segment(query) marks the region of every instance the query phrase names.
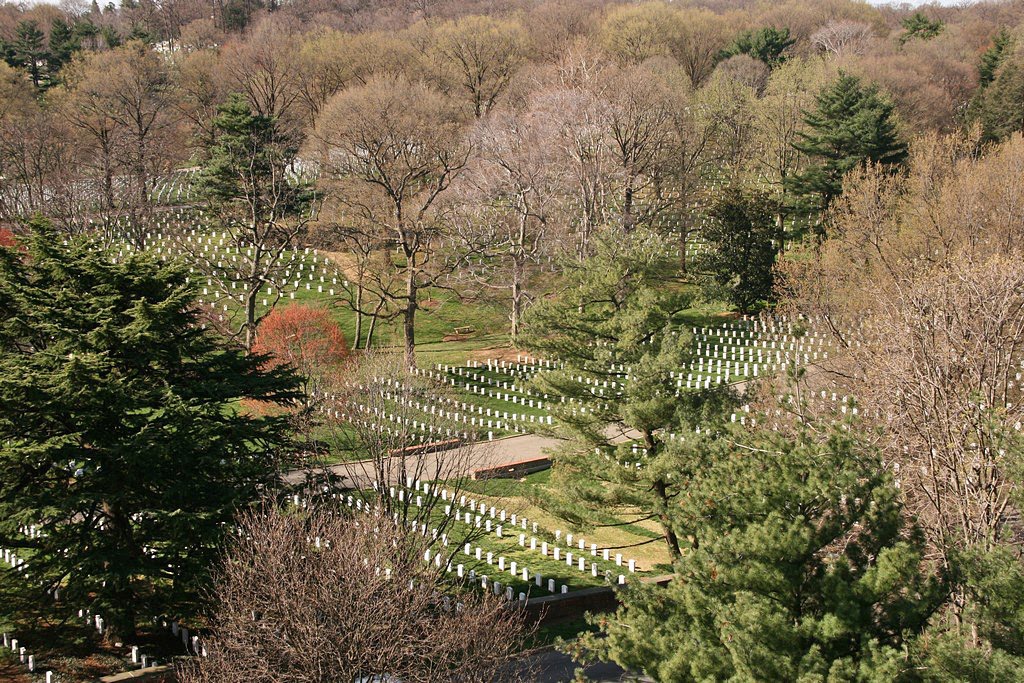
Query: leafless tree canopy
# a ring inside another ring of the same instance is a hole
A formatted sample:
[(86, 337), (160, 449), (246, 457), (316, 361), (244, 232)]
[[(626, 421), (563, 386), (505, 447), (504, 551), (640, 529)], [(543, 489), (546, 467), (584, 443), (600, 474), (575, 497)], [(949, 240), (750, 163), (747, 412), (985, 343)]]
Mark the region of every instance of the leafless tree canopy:
[(843, 20), (830, 22), (811, 35), (811, 43), (820, 51), (837, 56), (848, 54), (860, 54), (865, 50), (872, 35), (870, 26), (857, 21)]
[(451, 586), (431, 563), (424, 562), (422, 538), (403, 530), (379, 509), (352, 518), (327, 509), (289, 513), (272, 506), (241, 518), (236, 542), (229, 548), (215, 588), (218, 607), (212, 617), (213, 634), (206, 644), (208, 654), (181, 671), (184, 683), (305, 683), (371, 680), (400, 680), (406, 682), (472, 682), (517, 680), (508, 667), (526, 636), (523, 613), (500, 598)]

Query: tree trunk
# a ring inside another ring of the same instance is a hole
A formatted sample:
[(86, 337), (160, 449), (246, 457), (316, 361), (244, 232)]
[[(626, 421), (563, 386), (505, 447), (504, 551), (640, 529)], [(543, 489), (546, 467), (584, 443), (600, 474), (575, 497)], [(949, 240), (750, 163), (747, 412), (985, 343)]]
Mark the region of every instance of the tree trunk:
[(148, 193), (148, 178), (145, 166), (146, 144), (144, 135), (139, 135), (138, 138), (136, 166), (136, 172), (139, 196), (138, 197), (140, 209), (148, 204), (149, 200)]
[[(378, 318), (376, 312), (371, 318), (364, 346), (364, 350), (370, 350), (372, 346), (372, 341), (374, 334), (375, 328)], [(379, 313), (379, 306), (377, 310)]]
[(625, 189), (624, 200), (622, 211), (622, 225), (624, 232), (629, 233), (635, 228), (635, 220), (633, 214), (633, 201), (634, 197), (633, 180), (631, 177)]
[[(671, 500), (668, 494), (668, 485), (664, 480), (658, 479), (653, 484), (653, 488), (658, 500), (655, 510), (658, 515), (663, 530), (663, 534), (673, 562), (680, 558), (681, 554), (678, 537), (673, 528), (668, 513), (671, 504)], [(655, 441), (654, 434), (650, 429), (642, 429), (644, 446), (649, 455), (654, 455), (657, 445)]]
[(511, 288), (512, 292), (511, 327), (510, 339), (513, 346), (517, 344), (520, 328), (523, 305), (524, 294), (522, 284), (524, 266), (522, 257), (518, 255), (514, 259), (513, 263)]
[(111, 162), (111, 154), (108, 147), (108, 144), (104, 143), (103, 148), (103, 169), (104, 197), (106, 209), (113, 211), (115, 206), (113, 184), (113, 172)]
[(247, 354), (251, 353), (253, 345), (255, 341), (256, 321), (256, 303), (261, 285), (252, 286), (247, 290), (245, 303), (246, 309), (245, 332), (245, 349)]
[(415, 349), (415, 316), (418, 305), (417, 300), (418, 290), (414, 258), (410, 257), (406, 285), (406, 304), (403, 317), (405, 356), (406, 368), (411, 369), (416, 368)]
[(777, 254), (784, 254), (786, 237), (785, 234), (785, 220), (783, 212), (780, 210), (776, 217), (777, 239)]
[(362, 334), (362, 325), (363, 319), (362, 310), (363, 288), (361, 281), (357, 283), (356, 302), (356, 321), (354, 339), (352, 346), (353, 350), (358, 350)]
[[(130, 567), (118, 567), (107, 564), (108, 579), (104, 591), (112, 606), (104, 610), (101, 616), (104, 621), (104, 638), (108, 643), (134, 641), (136, 637), (136, 596), (131, 583), (133, 573)], [(119, 548), (121, 556), (137, 556), (140, 551), (135, 545), (128, 517), (113, 504), (104, 501), (102, 506), (106, 517), (104, 532), (114, 537), (114, 545)]]
[(685, 229), (681, 232), (680, 249), (680, 270), (683, 275), (687, 274), (687, 242), (689, 233), (689, 229)]
[(669, 496), (667, 494), (667, 486), (664, 481), (659, 480), (654, 483), (654, 491), (659, 500), (660, 504), (661, 510), (658, 514), (659, 520), (663, 530), (663, 535), (669, 550), (671, 558), (674, 561), (680, 558), (681, 554), (678, 537), (671, 525), (671, 521), (667, 513), (670, 502)]

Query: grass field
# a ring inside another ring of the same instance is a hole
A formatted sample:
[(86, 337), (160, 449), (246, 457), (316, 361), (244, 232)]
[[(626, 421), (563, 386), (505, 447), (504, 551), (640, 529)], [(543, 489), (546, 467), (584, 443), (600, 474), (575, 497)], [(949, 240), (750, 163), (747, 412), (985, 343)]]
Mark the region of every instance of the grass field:
[(559, 529), (579, 535), (603, 548), (617, 548), (624, 556), (636, 559), (638, 571), (649, 572), (659, 572), (668, 568), (669, 556), (657, 525), (649, 521), (633, 524), (623, 524), (624, 520), (611, 515), (592, 515), (587, 529), (573, 527), (546, 509), (545, 501), (561, 494), (551, 482), (551, 470), (546, 470), (518, 479), (495, 479), (479, 481), (468, 480), (460, 483), (464, 488), (479, 495), (480, 499), (499, 504), (507, 510), (516, 512), (539, 524), (542, 531), (535, 536), (539, 539), (555, 542), (554, 530)]

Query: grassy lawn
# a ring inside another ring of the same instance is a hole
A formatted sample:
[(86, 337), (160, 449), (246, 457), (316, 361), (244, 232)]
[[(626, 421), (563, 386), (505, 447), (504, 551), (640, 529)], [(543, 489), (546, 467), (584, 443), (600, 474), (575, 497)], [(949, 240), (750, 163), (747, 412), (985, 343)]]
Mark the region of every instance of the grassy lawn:
[[(668, 567), (669, 559), (668, 551), (662, 541), (660, 528), (650, 520), (630, 524), (611, 514), (589, 514), (589, 529), (574, 527), (545, 509), (545, 501), (560, 494), (551, 483), (551, 470), (545, 470), (519, 479), (496, 479), (480, 481), (466, 480), (459, 483), (465, 490), (477, 494), (479, 499), (520, 515), (525, 515), (530, 521), (539, 523), (538, 533), (532, 535), (551, 544), (556, 543), (554, 530), (559, 529), (584, 538), (587, 544), (586, 557), (590, 559), (589, 544), (594, 542), (601, 548), (619, 548), (611, 553), (621, 553), (626, 558), (636, 559), (638, 571), (661, 571)], [(615, 567), (615, 573), (627, 573), (627, 568)], [(564, 540), (558, 543), (564, 547)]]

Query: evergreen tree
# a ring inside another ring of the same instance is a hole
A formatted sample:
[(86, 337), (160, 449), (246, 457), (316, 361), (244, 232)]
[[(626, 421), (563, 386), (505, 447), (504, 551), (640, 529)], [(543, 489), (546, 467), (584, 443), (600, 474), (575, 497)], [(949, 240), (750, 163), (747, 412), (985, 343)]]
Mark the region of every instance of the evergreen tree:
[(42, 66), (48, 58), (44, 34), (35, 21), (29, 20), (23, 20), (17, 25), (14, 40), (12, 46), (14, 65), (25, 69), (30, 75), (36, 89), (42, 87), (44, 74)]
[(719, 59), (723, 60), (739, 54), (746, 54), (753, 58), (761, 61), (770, 68), (774, 68), (782, 64), (786, 60), (785, 51), (796, 42), (790, 35), (789, 28), (765, 27), (756, 31), (745, 31), (735, 38), (733, 43), (719, 53)]
[(667, 242), (645, 229), (626, 235), (618, 234), (599, 237), (594, 255), (583, 263), (567, 263), (566, 284), (558, 298), (540, 301), (527, 313), (524, 340), (528, 348), (560, 361), (559, 369), (541, 372), (535, 379), (535, 388), (549, 399), (555, 421), (551, 431), (567, 441), (553, 456), (553, 474), (568, 502), (581, 507), (553, 510), (581, 527), (593, 519), (595, 511), (621, 510), (661, 522), (668, 551), (677, 556), (681, 542), (667, 519), (679, 489), (674, 473), (679, 452), (670, 434), (695, 427), (706, 411), (723, 412), (731, 397), (726, 390), (679, 394), (677, 372), (688, 364), (689, 339), (673, 329), (673, 317), (691, 302), (675, 280), (676, 265)]
[(1024, 673), (1024, 570), (1017, 550), (1004, 544), (987, 551), (975, 550), (956, 556), (956, 578), (967, 590), (967, 606), (958, 618), (935, 624), (930, 635), (919, 644), (914, 653), (922, 669), (928, 672), (928, 681), (970, 681), (974, 683), (999, 683), (1005, 681), (1021, 681)]
[(100, 34), (99, 28), (93, 23), (89, 17), (85, 17), (76, 21), (74, 25), (74, 40), (79, 50), (83, 45), (87, 46), (91, 49), (95, 49), (97, 42), (97, 38)]
[(774, 279), (774, 267), (779, 239), (779, 228), (772, 200), (762, 192), (746, 195), (740, 190), (730, 189), (714, 203), (708, 213), (709, 220), (701, 233), (711, 249), (698, 260), (698, 267), (710, 274), (709, 290), (716, 296), (724, 295), (741, 313), (750, 313), (773, 299)]
[(982, 54), (978, 68), (979, 78), (979, 86), (983, 89), (993, 82), (1000, 66), (1011, 50), (1013, 43), (1009, 32), (1004, 28), (994, 37), (992, 46)]
[(773, 432), (719, 434), (696, 445), (685, 488), (673, 513), (680, 532), (691, 539), (667, 588), (639, 585), (627, 590), (616, 617), (603, 620), (605, 637), (585, 642), (603, 657), (666, 682), (729, 680), (814, 681), (892, 681), (913, 677), (908, 648), (945, 597), (943, 583), (923, 570), (923, 535), (909, 524), (899, 502), (899, 492), (874, 449), (856, 440), (850, 431), (824, 429), (825, 437), (808, 432), (792, 437)]
[(842, 190), (842, 181), (845, 174), (861, 164), (872, 163), (895, 170), (902, 167), (907, 157), (907, 146), (900, 138), (894, 116), (894, 104), (880, 93), (876, 84), (866, 86), (855, 76), (841, 73), (838, 79), (818, 93), (815, 110), (805, 113), (805, 122), (810, 130), (799, 134), (801, 139), (793, 145), (810, 158), (806, 171), (789, 177), (790, 192), (809, 210), (823, 210)]
[[(266, 358), (229, 350), (197, 323), (193, 290), (183, 267), (162, 265), (150, 256), (135, 255), (118, 262), (86, 241), (63, 246), (55, 234), (37, 225), (22, 251), (0, 248), (0, 546), (11, 548), (26, 561), (24, 573), (0, 572), (0, 612), (9, 617), (41, 605), (67, 617), (73, 608), (87, 608), (105, 618), (111, 640), (132, 636), (142, 615), (194, 614), (207, 576), (236, 513), (276, 486), (289, 435), (287, 418), (247, 416), (236, 407), (243, 398), (279, 403), (297, 400), (296, 379), (288, 369), (260, 369)], [(59, 601), (45, 594), (59, 589)], [(32, 526), (41, 533), (23, 533)]]
[(0, 37), (0, 56), (11, 68), (18, 68), (17, 58), (15, 58), (14, 49), (12, 43)]
[(127, 42), (138, 41), (147, 45), (153, 45), (156, 41), (151, 32), (142, 24), (134, 24), (126, 39)]
[(71, 59), (75, 52), (81, 49), (80, 40), (76, 28), (60, 18), (54, 18), (51, 25), (48, 54), (47, 58), (48, 70), (51, 75), (56, 75)]
[(944, 23), (940, 19), (931, 20), (927, 16), (920, 12), (916, 12), (908, 18), (902, 20), (901, 24), (906, 31), (898, 38), (901, 45), (912, 39), (928, 40), (940, 34), (944, 27)]
[[(104, 26), (100, 28), (100, 34), (103, 38), (104, 42), (109, 49), (114, 49), (120, 46), (123, 41), (119, 32), (113, 26)], [(108, 8), (108, 12), (116, 10), (109, 9)]]
[(254, 113), (243, 95), (234, 92), (220, 108), (212, 126), (214, 141), (197, 183), (200, 192), (220, 219), (222, 227), (230, 232), (236, 246), (247, 249), (246, 258), (237, 277), (246, 283), (243, 331), (247, 350), (252, 347), (260, 317), (255, 309), (259, 292), (272, 278), (285, 250), (289, 247), (311, 217), (313, 194), (309, 184), (291, 176), (289, 169), (298, 151), (273, 118)]
[(998, 142), (1004, 140), (1012, 134), (1024, 129), (1024, 59), (1009, 46), (1000, 53), (998, 60), (990, 60), (997, 63), (992, 80), (988, 85), (977, 92), (972, 103), (971, 116), (981, 124), (983, 142)]

